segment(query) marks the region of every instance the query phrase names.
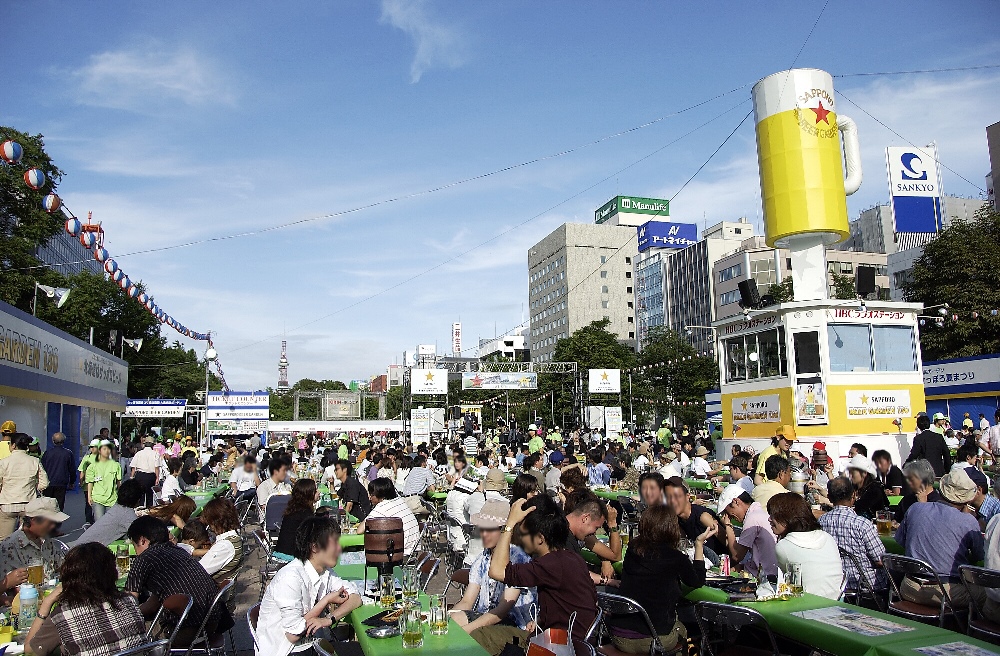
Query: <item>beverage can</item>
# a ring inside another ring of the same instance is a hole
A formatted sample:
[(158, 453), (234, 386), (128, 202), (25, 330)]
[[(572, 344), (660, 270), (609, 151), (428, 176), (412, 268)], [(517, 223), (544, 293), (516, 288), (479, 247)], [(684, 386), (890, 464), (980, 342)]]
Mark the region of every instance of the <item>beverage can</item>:
[(720, 573), (724, 576), (730, 575), (731, 571), (731, 566), (730, 559), (729, 555), (721, 555), (720, 558)]

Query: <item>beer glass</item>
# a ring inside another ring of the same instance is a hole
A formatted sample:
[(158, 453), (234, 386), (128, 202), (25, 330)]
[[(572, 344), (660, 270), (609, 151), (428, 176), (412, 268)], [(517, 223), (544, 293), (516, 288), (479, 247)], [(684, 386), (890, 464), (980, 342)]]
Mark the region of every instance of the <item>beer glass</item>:
[(795, 563), (789, 563), (786, 583), (790, 586), (793, 593), (800, 595), (804, 593), (802, 579), (801, 564)]
[(36, 587), (40, 586), (44, 579), (44, 568), (42, 562), (39, 560), (34, 560), (28, 565), (27, 570), (28, 582)]
[(449, 619), (447, 613), (447, 607), (445, 595), (435, 595), (430, 598), (429, 621), (431, 635), (445, 635), (448, 633)]
[(120, 578), (127, 576), (130, 571), (130, 559), (128, 546), (124, 545), (119, 545), (116, 549), (116, 561), (119, 577)]
[(399, 621), (399, 629), (402, 636), (402, 645), (404, 649), (413, 649), (423, 647), (423, 628), (420, 607), (407, 605), (403, 611)]
[(381, 593), (380, 600), (380, 605), (384, 608), (388, 609), (394, 606), (396, 601), (395, 592), (395, 583), (393, 574), (385, 574), (380, 576), (379, 581)]
[(419, 571), (414, 567), (406, 567), (401, 570), (403, 594), (403, 600), (407, 603), (416, 603), (418, 598), (419, 590)]
[(879, 535), (889, 535), (892, 531), (893, 512), (886, 510), (881, 510), (876, 512), (876, 524)]

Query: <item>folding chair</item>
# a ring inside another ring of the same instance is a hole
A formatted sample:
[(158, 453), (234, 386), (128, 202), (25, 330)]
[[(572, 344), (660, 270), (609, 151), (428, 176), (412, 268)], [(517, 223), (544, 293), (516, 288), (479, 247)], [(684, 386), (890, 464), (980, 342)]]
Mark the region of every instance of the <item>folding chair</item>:
[[(870, 580), (861, 557), (840, 547), (840, 554), (842, 563), (850, 562), (858, 573), (857, 588), (846, 587), (842, 595), (843, 601), (860, 606), (863, 599), (871, 599), (876, 605), (878, 610), (884, 612), (885, 607), (876, 587), (876, 581)], [(844, 565), (845, 581), (845, 587), (848, 568)], [(850, 602), (847, 598), (853, 598), (855, 602)]]
[(426, 593), (428, 585), (436, 573), (441, 563), (441, 559), (437, 558), (429, 557), (423, 560), (417, 567), (420, 579), (420, 591)]
[(163, 656), (168, 653), (169, 647), (168, 645), (169, 641), (167, 639), (144, 643), (123, 651), (118, 652), (111, 656)]
[(444, 591), (442, 594), (447, 595), (453, 583), (454, 584), (460, 586), (460, 593), (464, 595), (465, 590), (469, 584), (470, 570), (469, 568), (454, 570), (449, 578)]
[(216, 607), (221, 603), (225, 603), (235, 584), (235, 579), (228, 579), (219, 583), (219, 590), (201, 622), (195, 636), (187, 648), (171, 648), (168, 653), (172, 656), (178, 656), (182, 654), (189, 656), (196, 652), (208, 656), (216, 656), (220, 654), (225, 654), (225, 633), (209, 634), (208, 622)]
[(256, 529), (252, 533), (262, 552), (264, 559), (264, 564), (259, 568), (260, 582), (260, 595), (258, 601), (263, 599), (264, 594), (267, 583), (272, 579), (279, 569), (289, 562), (275, 558), (271, 548), (269, 536), (264, 529)]
[(258, 645), (257, 640), (257, 635), (256, 631), (259, 618), (260, 608), (261, 603), (257, 603), (249, 608), (246, 614), (248, 625), (255, 647)]
[(282, 518), (285, 510), (292, 496), (283, 494), (281, 495), (272, 495), (265, 506), (264, 527), (268, 532), (277, 532), (280, 528)]
[(996, 590), (1000, 589), (1000, 571), (993, 570), (969, 565), (959, 566), (962, 581), (969, 593), (970, 601), (968, 624), (968, 635), (981, 637), (995, 644), (1000, 644), (1000, 624), (986, 618), (977, 600), (974, 588), (980, 588)]
[[(749, 608), (713, 602), (698, 602), (695, 606), (695, 616), (701, 635), (701, 654), (708, 656), (721, 656), (764, 655), (781, 656), (777, 644), (775, 637), (766, 620), (758, 611)], [(752, 644), (769, 644), (770, 648), (749, 647), (734, 644), (744, 629), (753, 629), (766, 636), (766, 642), (762, 641), (759, 636), (754, 635)]]
[(166, 637), (168, 651), (183, 624), (193, 604), (193, 599), (190, 595), (182, 594), (175, 594), (167, 597), (163, 600), (145, 635), (145, 639), (149, 641), (163, 638), (166, 627), (163, 623), (165, 613), (169, 612), (176, 620), (170, 635)]
[[(657, 630), (649, 617), (647, 612), (640, 604), (629, 598), (620, 595), (603, 592), (597, 592), (598, 604), (603, 616), (601, 627), (601, 637), (603, 634), (604, 624), (607, 620), (616, 616), (635, 615), (640, 615), (646, 624), (647, 630), (652, 639), (650, 647), (650, 656), (672, 654), (680, 654), (686, 648), (686, 644), (679, 643), (672, 649), (668, 650), (661, 643)], [(604, 656), (620, 656), (625, 654), (611, 644), (605, 645), (597, 644), (597, 651)]]
[[(888, 601), (888, 613), (925, 623), (935, 623), (943, 629), (946, 617), (950, 614), (959, 627), (964, 627), (959, 615), (964, 615), (965, 611), (955, 609), (947, 592), (937, 574), (930, 565), (918, 559), (895, 554), (885, 554), (882, 562), (889, 578)], [(902, 598), (894, 573), (898, 574), (925, 585), (936, 585), (942, 601), (938, 607), (924, 605), (906, 600)]]

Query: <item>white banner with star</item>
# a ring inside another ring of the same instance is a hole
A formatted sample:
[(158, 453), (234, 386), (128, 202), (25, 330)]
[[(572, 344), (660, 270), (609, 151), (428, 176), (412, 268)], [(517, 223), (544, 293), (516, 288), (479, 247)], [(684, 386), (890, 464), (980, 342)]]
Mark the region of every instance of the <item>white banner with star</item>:
[(447, 394), (448, 376), (448, 371), (444, 369), (411, 369), (410, 383), (411, 389), (411, 395), (424, 395)]
[(589, 384), (588, 389), (591, 394), (598, 393), (621, 393), (620, 378), (620, 369), (589, 369)]
[(893, 418), (905, 418), (913, 416), (909, 390), (845, 390), (847, 414), (848, 419)]
[(779, 422), (781, 418), (780, 405), (780, 398), (778, 394), (763, 395), (748, 397), (738, 397), (732, 399), (732, 410), (733, 422), (737, 424), (762, 423), (770, 423)]

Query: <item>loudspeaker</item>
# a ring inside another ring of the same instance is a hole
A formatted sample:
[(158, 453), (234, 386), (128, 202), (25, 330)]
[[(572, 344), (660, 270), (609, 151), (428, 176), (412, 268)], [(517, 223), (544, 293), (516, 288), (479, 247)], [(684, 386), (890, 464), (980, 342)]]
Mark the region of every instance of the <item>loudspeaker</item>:
[(755, 280), (751, 279), (743, 280), (738, 283), (738, 287), (740, 295), (740, 305), (742, 308), (749, 309), (758, 307), (760, 303), (760, 297)]
[(863, 298), (876, 291), (875, 277), (876, 273), (875, 267), (871, 266), (858, 265), (856, 273), (856, 290), (858, 295)]

